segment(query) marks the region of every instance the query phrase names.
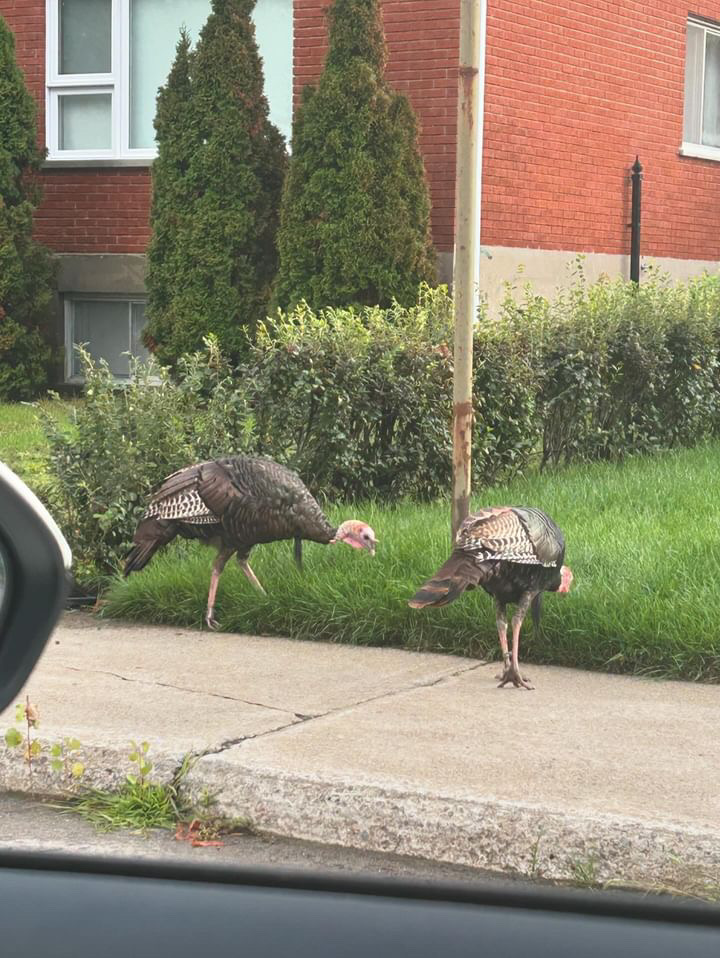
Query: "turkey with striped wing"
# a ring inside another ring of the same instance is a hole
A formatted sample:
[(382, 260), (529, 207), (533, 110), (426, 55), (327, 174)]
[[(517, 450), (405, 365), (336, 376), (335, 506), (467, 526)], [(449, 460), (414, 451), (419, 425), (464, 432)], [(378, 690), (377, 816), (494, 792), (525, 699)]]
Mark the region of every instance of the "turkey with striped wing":
[[(533, 685), (519, 672), (519, 636), (524, 617), (530, 607), (536, 629), (539, 625), (543, 592), (549, 591), (568, 593), (573, 577), (571, 570), (563, 564), (565, 552), (564, 536), (557, 524), (541, 510), (531, 507), (496, 507), (484, 509), (468, 517), (461, 525), (456, 537), (455, 549), (449, 559), (418, 591), (408, 604), (413, 608), (438, 607), (454, 601), (466, 590), (480, 586), (494, 598), (498, 633), (504, 664), (504, 671), (500, 678), (500, 688), (511, 682), (515, 687), (531, 689)], [(506, 608), (507, 604), (516, 604), (517, 608), (512, 618), (512, 656), (508, 649)]]
[(367, 550), (374, 555), (377, 541), (371, 526), (357, 520), (347, 520), (336, 528), (329, 521), (302, 481), (294, 472), (268, 459), (246, 456), (235, 456), (188, 466), (168, 477), (153, 496), (134, 534), (134, 546), (127, 558), (124, 570), (125, 576), (143, 568), (157, 551), (178, 536), (197, 540), (216, 547), (218, 552), (212, 571), (205, 619), (209, 627), (215, 628), (214, 607), (219, 578), (229, 558), (235, 553), (244, 573), (253, 586), (265, 592), (249, 564), (249, 555), (254, 545), (289, 539), (294, 540), (296, 562), (302, 566), (302, 540), (328, 544), (343, 542), (354, 548)]

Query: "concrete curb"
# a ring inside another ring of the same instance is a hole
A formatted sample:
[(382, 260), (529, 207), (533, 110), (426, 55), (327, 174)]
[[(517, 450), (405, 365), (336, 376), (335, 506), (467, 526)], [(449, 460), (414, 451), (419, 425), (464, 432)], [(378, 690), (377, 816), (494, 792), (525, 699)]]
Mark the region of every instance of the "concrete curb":
[[(258, 829), (281, 836), (372, 851), (395, 853), (534, 878), (632, 882), (674, 884), (684, 878), (720, 874), (720, 831), (611, 815), (589, 815), (533, 804), (472, 797), (459, 798), (361, 781), (335, 781), (317, 776), (287, 774), (273, 767), (245, 766), (221, 753), (199, 756), (184, 783), (195, 800), (208, 791), (216, 797), (218, 812), (229, 817), (248, 817)], [(0, 789), (28, 795), (58, 797), (69, 794), (65, 783), (52, 769), (45, 753), (34, 760), (32, 782), (21, 750), (0, 749)], [(85, 745), (79, 756), (87, 768), (81, 787), (104, 789), (118, 788), (129, 768), (127, 748)], [(154, 751), (152, 781), (168, 784), (184, 759), (181, 753)]]
[(390, 852), (536, 878), (577, 881), (581, 872), (600, 882), (615, 880), (670, 884), (691, 873), (720, 875), (720, 831), (609, 815), (587, 815), (536, 805), (489, 799), (445, 797), (420, 790), (406, 790), (356, 781), (331, 781), (311, 776), (288, 775), (276, 769), (240, 766), (220, 754), (204, 756), (193, 768), (187, 781), (195, 795), (204, 787), (217, 794), (218, 807), (226, 815), (245, 814), (258, 828), (284, 836), (372, 851)]

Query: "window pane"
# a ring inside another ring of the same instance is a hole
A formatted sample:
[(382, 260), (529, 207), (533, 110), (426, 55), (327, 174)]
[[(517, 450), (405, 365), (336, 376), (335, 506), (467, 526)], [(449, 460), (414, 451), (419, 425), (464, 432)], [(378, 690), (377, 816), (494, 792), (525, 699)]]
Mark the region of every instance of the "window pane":
[(130, 148), (153, 148), (155, 139), (153, 123), (158, 88), (164, 84), (172, 64), (181, 26), (184, 24), (194, 43), (211, 10), (211, 0), (130, 0)]
[(685, 90), (684, 129), (683, 138), (685, 142), (694, 143), (700, 143), (702, 99), (703, 55), (705, 39), (705, 31), (696, 25), (688, 24), (685, 75)]
[(59, 73), (64, 74), (110, 73), (112, 69), (111, 38), (112, 0), (60, 0), (59, 9), (60, 42), (59, 61)]
[[(105, 359), (114, 375), (127, 378), (129, 374), (129, 363), (127, 353), (129, 349), (129, 305), (127, 301), (96, 301), (76, 300), (73, 304), (73, 343), (85, 343), (88, 351), (95, 361)], [(75, 351), (73, 358), (73, 375), (83, 375), (82, 365)]]
[(720, 36), (707, 31), (706, 36), (705, 69), (704, 84), (702, 144), (714, 147), (720, 147)]
[[(210, 12), (210, 0), (130, 0), (131, 23), (130, 38), (130, 148), (152, 148), (154, 144), (154, 120), (157, 91), (165, 82), (173, 60), (180, 28), (184, 23), (194, 43)], [(253, 14), (260, 53), (264, 61), (265, 89), (269, 102), (271, 120), (289, 137), (291, 128), (292, 106), (292, 0), (258, 0)]]
[(76, 94), (59, 96), (59, 150), (110, 150), (112, 146), (112, 126), (111, 122), (112, 94)]
[(131, 304), (131, 344), (130, 349), (133, 355), (145, 361), (149, 359), (149, 353), (142, 341), (142, 332), (146, 324), (146, 308), (145, 303), (138, 303), (136, 302)]
[(258, 0), (253, 16), (256, 27), (256, 35), (263, 62), (265, 85), (265, 92), (269, 102), (271, 120), (289, 140), (292, 126), (292, 76), (293, 54), (293, 25), (292, 0)]

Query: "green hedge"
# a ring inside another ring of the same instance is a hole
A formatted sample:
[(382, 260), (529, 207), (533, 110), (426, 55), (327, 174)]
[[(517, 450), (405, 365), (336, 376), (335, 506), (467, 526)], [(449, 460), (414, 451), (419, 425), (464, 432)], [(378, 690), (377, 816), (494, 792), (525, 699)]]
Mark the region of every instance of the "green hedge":
[[(445, 288), (421, 287), (418, 305), (407, 309), (396, 304), (391, 309), (329, 310), (316, 313), (303, 304), (290, 314), (280, 314), (259, 331), (250, 366), (243, 371), (257, 423), (257, 442), (262, 452), (292, 462), (309, 484), (331, 498), (434, 498), (447, 491), (451, 472), (452, 344), (452, 303)], [(475, 469), (485, 483), (507, 475), (526, 464), (538, 441), (535, 413), (536, 379), (526, 357), (529, 341), (521, 323), (507, 322), (480, 324), (475, 336), (477, 423), (474, 438)]]
[(537, 413), (543, 429), (542, 463), (619, 459), (629, 453), (691, 444), (717, 432), (720, 395), (718, 388), (718, 350), (720, 346), (720, 276), (705, 276), (684, 284), (671, 285), (661, 274), (652, 274), (638, 287), (626, 281), (601, 281), (589, 286), (580, 281), (551, 302), (527, 292), (519, 306), (508, 297), (501, 323), (527, 323), (535, 346), (533, 362), (538, 374)]
[[(268, 455), (296, 468), (315, 494), (331, 499), (428, 500), (447, 495), (450, 486), (452, 385), (452, 305), (446, 290), (422, 287), (417, 306), (314, 311), (304, 304), (261, 325), (246, 365), (232, 373), (211, 340), (206, 350), (182, 361), (172, 379), (166, 370), (137, 366), (137, 380), (119, 391), (106, 367), (95, 367), (87, 356), (87, 396), (73, 429), (49, 427), (59, 509), (74, 549), (88, 571), (110, 572), (118, 566), (150, 488), (171, 471), (190, 461), (246, 450)], [(475, 333), (473, 466), (476, 494), (489, 485), (507, 480), (531, 466), (621, 459), (627, 454), (691, 445), (720, 433), (720, 277), (706, 277), (673, 286), (659, 276), (652, 276), (638, 288), (622, 281), (575, 285), (552, 302), (526, 291), (520, 299), (509, 294), (497, 319), (480, 318)], [(160, 376), (160, 386), (150, 384), (150, 373)]]

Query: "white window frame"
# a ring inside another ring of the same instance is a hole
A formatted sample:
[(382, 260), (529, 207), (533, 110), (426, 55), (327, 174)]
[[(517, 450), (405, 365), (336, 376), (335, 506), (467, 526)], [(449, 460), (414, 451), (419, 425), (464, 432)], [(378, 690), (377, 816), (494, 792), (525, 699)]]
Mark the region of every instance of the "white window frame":
[[(156, 148), (129, 148), (130, 125), (129, 104), (130, 78), (130, 0), (112, 0), (111, 26), (112, 32), (111, 57), (112, 72), (105, 74), (62, 74), (58, 72), (60, 43), (59, 0), (46, 0), (46, 140), (49, 161), (77, 163), (92, 161), (109, 161), (114, 164), (135, 163), (148, 166), (157, 155)], [(110, 93), (112, 97), (111, 115), (112, 145), (109, 150), (59, 150), (59, 96), (82, 93)]]
[[(128, 348), (132, 341), (132, 306), (136, 304), (147, 305), (147, 297), (140, 295), (119, 294), (115, 295), (99, 293), (75, 293), (69, 292), (63, 294), (64, 306), (65, 384), (82, 385), (85, 381), (84, 376), (73, 373), (74, 347), (75, 342), (74, 333), (74, 304), (80, 301), (89, 302), (120, 302), (127, 305), (128, 321)], [(115, 381), (120, 384), (129, 382), (129, 377), (114, 375)]]
[[(709, 33), (720, 36), (720, 24), (716, 24), (691, 15), (686, 22), (686, 27), (691, 26), (702, 29), (704, 33), (704, 37), (702, 49), (702, 60), (701, 77), (702, 86), (699, 99), (700, 122), (701, 126), (704, 107), (704, 93), (705, 61), (707, 46), (707, 34)], [(709, 146), (704, 144), (687, 141), (683, 138), (679, 153), (684, 156), (720, 161), (720, 147)], [(687, 97), (689, 91), (685, 90), (683, 96)], [(686, 58), (688, 53), (686, 42)]]
[[(111, 26), (112, 32), (111, 59), (111, 72), (99, 74), (59, 74), (60, 31), (59, 12), (60, 0), (46, 0), (46, 38), (45, 49), (46, 71), (46, 144), (48, 149), (47, 164), (62, 166), (150, 166), (157, 155), (157, 148), (130, 148), (130, 0), (112, 0)], [(59, 96), (88, 93), (111, 93), (111, 149), (59, 150)], [(288, 149), (290, 149), (290, 136), (288, 131)]]

